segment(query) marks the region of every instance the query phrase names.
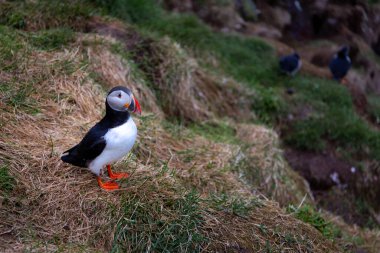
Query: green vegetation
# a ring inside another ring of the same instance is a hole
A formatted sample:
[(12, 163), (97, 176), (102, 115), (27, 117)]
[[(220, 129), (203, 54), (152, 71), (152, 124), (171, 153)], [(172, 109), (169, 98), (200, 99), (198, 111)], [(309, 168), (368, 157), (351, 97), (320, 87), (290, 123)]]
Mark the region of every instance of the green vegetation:
[(0, 3), (0, 24), (19, 29), (25, 29), (31, 31), (50, 29), (59, 27), (64, 28), (82, 29), (85, 24), (84, 20), (88, 18), (94, 10), (92, 5), (86, 4), (86, 1), (81, 0), (59, 1), (41, 0), (39, 1), (8, 1), (4, 3)]
[(291, 213), (297, 218), (311, 225), (321, 232), (325, 237), (331, 240), (332, 240), (338, 237), (341, 237), (341, 232), (339, 228), (335, 227), (332, 223), (328, 222), (322, 217), (320, 213), (315, 210), (312, 206), (308, 205), (304, 205), (298, 208), (291, 205), (287, 208), (287, 212)]
[(122, 202), (123, 219), (121, 219), (117, 225), (114, 241), (111, 252), (195, 252), (200, 251), (200, 244), (206, 240), (198, 230), (202, 222), (199, 195), (193, 191), (184, 194), (182, 197), (173, 199), (158, 195), (153, 199), (143, 199), (150, 202), (144, 202), (136, 197), (127, 196)]
[(230, 126), (230, 125), (225, 122), (215, 123), (217, 122), (209, 122), (207, 123), (202, 123), (192, 124), (187, 127), (194, 133), (196, 133), (195, 134), (204, 136), (206, 138), (216, 142), (230, 143), (233, 144), (239, 143), (239, 142), (236, 137), (236, 130)]
[(71, 29), (65, 28), (54, 28), (56, 29), (45, 30), (34, 33), (30, 35), (30, 41), (32, 45), (40, 49), (45, 50), (51, 50), (58, 49), (61, 47), (66, 45), (74, 40), (74, 33)]
[(24, 46), (20, 37), (17, 33), (15, 33), (13, 29), (3, 26), (0, 25), (0, 59), (1, 57), (0, 65), (0, 69), (3, 70), (8, 70), (12, 69), (16, 67), (18, 61), (18, 57), (17, 53), (22, 49), (24, 49)]
[[(328, 141), (334, 142), (339, 147), (346, 149), (354, 156), (366, 149), (370, 150), (366, 155), (378, 159), (380, 158), (380, 154), (379, 150), (380, 144), (380, 136), (379, 132), (373, 129), (362, 119), (356, 113), (350, 95), (346, 88), (333, 81), (305, 76), (297, 77), (285, 84), (292, 85), (296, 92), (296, 94), (288, 98), (289, 108), (289, 113), (295, 115), (300, 114), (304, 114), (295, 119), (287, 128), (285, 140), (288, 144), (297, 148), (317, 151), (323, 149)], [(309, 107), (307, 111), (302, 110)]]
[(4, 194), (8, 194), (12, 191), (15, 184), (15, 179), (10, 175), (7, 167), (6, 166), (2, 166), (1, 168), (0, 166), (0, 191)]

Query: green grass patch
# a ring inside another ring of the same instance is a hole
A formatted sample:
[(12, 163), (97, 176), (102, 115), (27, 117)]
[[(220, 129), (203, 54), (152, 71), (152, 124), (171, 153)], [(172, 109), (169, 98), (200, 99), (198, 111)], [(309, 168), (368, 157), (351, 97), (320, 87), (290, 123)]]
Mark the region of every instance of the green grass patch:
[(308, 205), (302, 205), (304, 206), (298, 208), (293, 206), (294, 205), (290, 205), (287, 209), (287, 213), (292, 213), (296, 218), (302, 221), (311, 225), (321, 232), (323, 236), (331, 240), (333, 240), (336, 238), (341, 237), (342, 233), (339, 228), (338, 228), (331, 223), (326, 221), (321, 215), (318, 211), (315, 210), (312, 206)]
[(25, 48), (25, 44), (24, 44), (21, 36), (14, 30), (4, 26), (0, 26), (0, 60), (1, 58), (0, 65), (0, 69), (5, 71), (10, 70), (16, 67), (19, 62), (19, 52), (22, 50), (26, 51)]
[(2, 102), (7, 105), (17, 110), (22, 110), (27, 113), (31, 114), (35, 114), (39, 112), (35, 99), (31, 96), (35, 91), (32, 83), (17, 81), (19, 80), (13, 80), (10, 82), (2, 82), (2, 85), (0, 87), (0, 93), (2, 97)]
[(191, 191), (177, 198), (166, 198), (160, 195), (148, 202), (142, 201), (138, 198), (129, 196), (122, 201), (123, 218), (118, 222), (111, 252), (196, 252), (200, 251), (200, 245), (206, 240), (198, 230), (198, 228), (202, 223), (199, 195), (195, 192)]
[(0, 24), (9, 26), (14, 28), (21, 29), (33, 30), (33, 31), (50, 29), (60, 27), (64, 27), (81, 30), (85, 24), (85, 20), (94, 13), (97, 12), (95, 8), (84, 0), (72, 0), (68, 1), (48, 0), (40, 0), (38, 1), (8, 1), (4, 3), (0, 3)]
[(256, 89), (257, 93), (254, 99), (253, 108), (260, 121), (266, 124), (271, 125), (280, 120), (284, 115), (287, 111), (287, 105), (280, 92), (282, 92), (276, 87), (263, 87), (261, 86)]
[(34, 33), (33, 33), (29, 36), (30, 42), (32, 45), (40, 49), (45, 50), (51, 50), (58, 49), (74, 41), (75, 35), (75, 34), (71, 29), (67, 28), (54, 28), (56, 29), (45, 30)]
[(205, 122), (207, 123), (202, 123), (192, 124), (187, 127), (195, 134), (200, 135), (206, 138), (215, 142), (226, 143), (235, 144), (239, 143), (239, 141), (236, 136), (236, 130), (229, 125), (228, 123), (224, 122)]
[[(310, 111), (303, 117), (295, 119), (291, 124), (285, 126), (285, 134), (284, 138), (286, 143), (296, 148), (317, 151), (322, 150), (326, 145), (328, 140), (338, 147), (348, 150), (351, 154), (360, 153), (379, 160), (380, 156), (379, 148), (380, 133), (369, 126), (367, 122), (360, 118), (355, 111), (354, 106), (349, 91), (343, 86), (333, 81), (306, 76), (301, 76), (288, 81), (284, 85), (293, 87), (296, 93), (287, 99), (288, 107), (288, 114), (296, 115), (306, 107), (310, 106)], [(363, 150), (369, 150), (366, 154)]]
[(0, 191), (4, 194), (9, 194), (13, 189), (16, 182), (15, 180), (9, 173), (7, 166), (4, 166), (0, 167)]

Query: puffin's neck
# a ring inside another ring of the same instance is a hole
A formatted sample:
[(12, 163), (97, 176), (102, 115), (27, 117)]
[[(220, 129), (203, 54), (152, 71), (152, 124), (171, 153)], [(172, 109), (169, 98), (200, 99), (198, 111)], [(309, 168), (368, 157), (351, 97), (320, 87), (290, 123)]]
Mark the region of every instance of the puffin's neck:
[(130, 113), (127, 111), (118, 111), (114, 110), (109, 106), (107, 102), (106, 103), (106, 114), (104, 118), (102, 119), (106, 122), (112, 126), (110, 127), (115, 127), (121, 125), (127, 121), (130, 117)]

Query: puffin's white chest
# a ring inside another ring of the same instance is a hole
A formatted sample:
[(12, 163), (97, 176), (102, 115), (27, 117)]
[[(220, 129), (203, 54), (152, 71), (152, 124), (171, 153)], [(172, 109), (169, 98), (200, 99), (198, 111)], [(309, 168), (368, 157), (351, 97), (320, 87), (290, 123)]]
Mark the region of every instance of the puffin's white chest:
[(104, 138), (106, 142), (106, 146), (101, 154), (89, 164), (89, 169), (95, 174), (99, 175), (102, 168), (107, 165), (115, 162), (119, 160), (129, 152), (133, 146), (135, 142), (137, 135), (137, 128), (132, 118), (130, 117), (127, 122), (120, 126), (111, 129), (105, 134)]
[(105, 150), (124, 151), (129, 152), (129, 151), (132, 147), (136, 139), (137, 133), (137, 129), (135, 124), (132, 118), (130, 117), (127, 122), (120, 126), (109, 130), (104, 137), (106, 141), (106, 145)]

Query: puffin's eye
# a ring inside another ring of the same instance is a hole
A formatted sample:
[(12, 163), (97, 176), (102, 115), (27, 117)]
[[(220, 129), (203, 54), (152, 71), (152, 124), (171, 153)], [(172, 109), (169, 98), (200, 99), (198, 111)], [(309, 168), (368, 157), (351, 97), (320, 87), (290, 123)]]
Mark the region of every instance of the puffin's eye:
[(122, 96), (122, 94), (120, 92), (118, 95), (118, 98), (121, 98)]

